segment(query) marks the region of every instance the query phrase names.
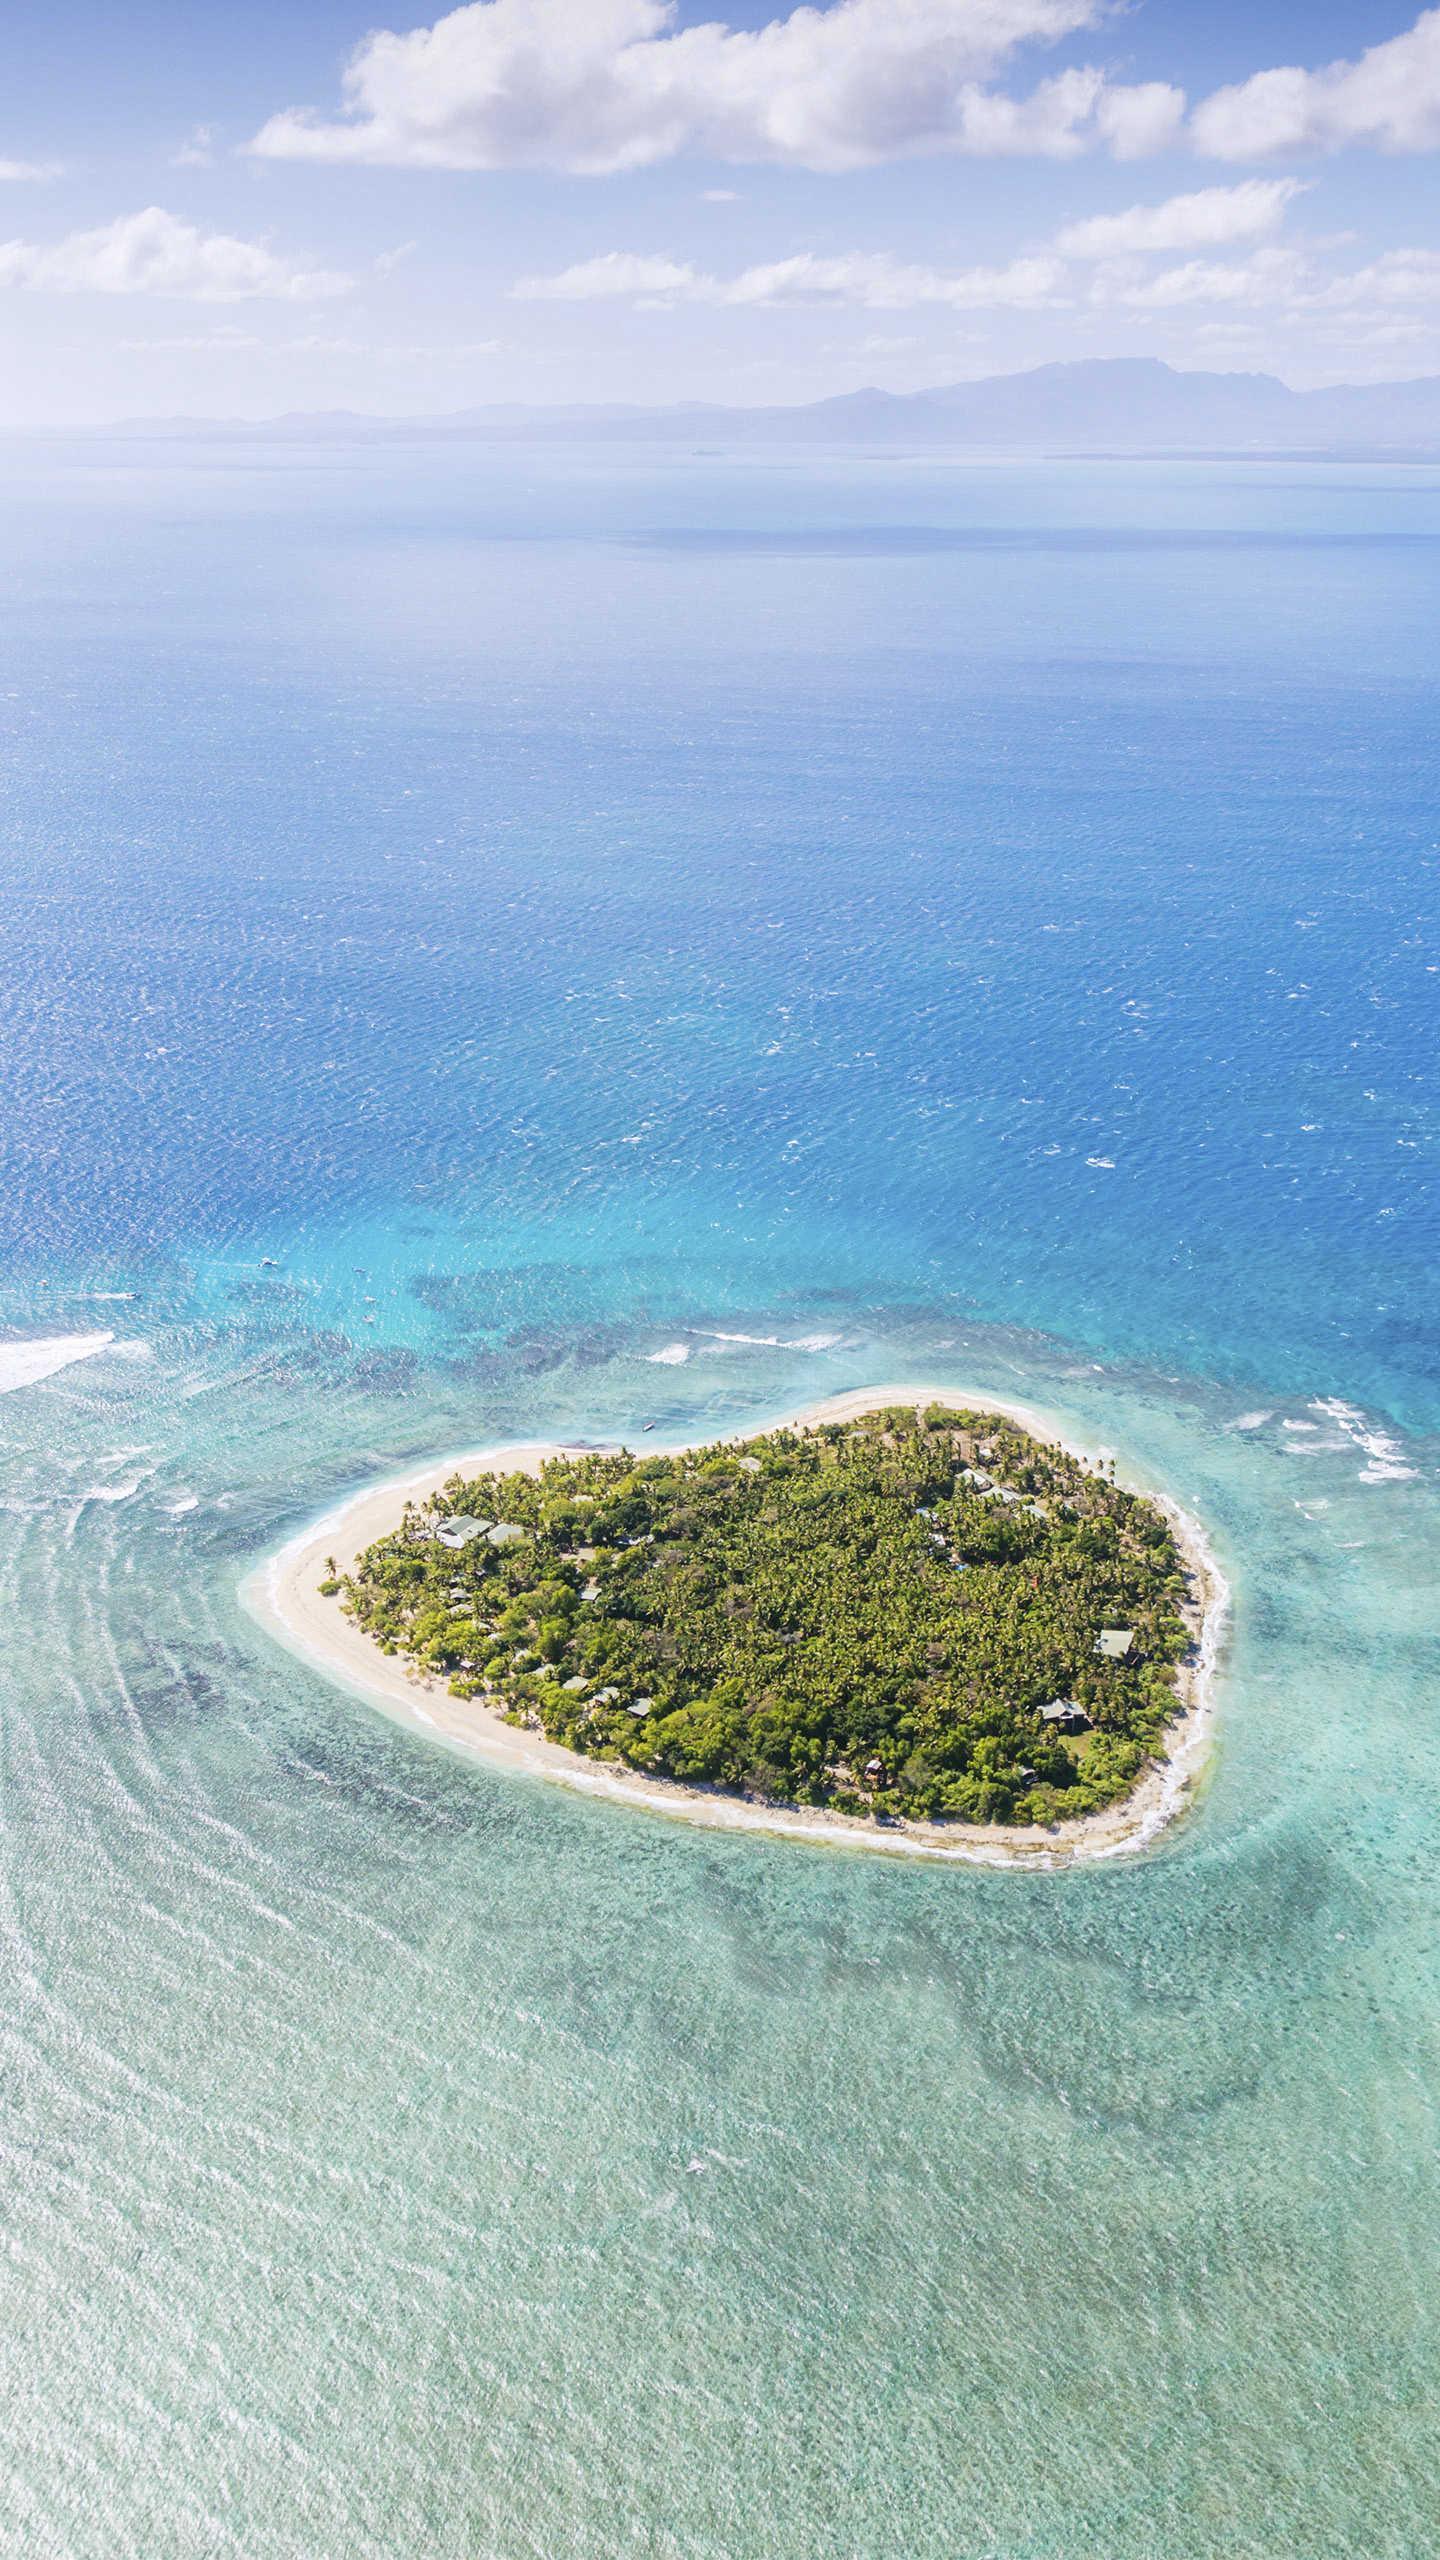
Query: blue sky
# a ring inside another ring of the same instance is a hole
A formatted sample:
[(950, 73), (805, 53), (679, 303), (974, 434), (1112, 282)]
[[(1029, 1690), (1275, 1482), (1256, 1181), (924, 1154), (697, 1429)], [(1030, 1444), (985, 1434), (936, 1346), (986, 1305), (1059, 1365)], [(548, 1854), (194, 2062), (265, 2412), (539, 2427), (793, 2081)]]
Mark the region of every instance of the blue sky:
[(1231, 0), (833, 0), (799, 11), (742, 0), (720, 11), (649, 0), (483, 0), (428, 16), (309, 0), (18, 3), (11, 8), (0, 140), (0, 421), (30, 425), (174, 412), (249, 416), (334, 407), (412, 414), (501, 400), (801, 400), (876, 382), (900, 390), (1061, 357), (1148, 352), (1182, 365), (1275, 370), (1298, 383), (1440, 372), (1440, 227), (1433, 211), (1440, 136), (1440, 13), (1380, 4), (1239, 7)]

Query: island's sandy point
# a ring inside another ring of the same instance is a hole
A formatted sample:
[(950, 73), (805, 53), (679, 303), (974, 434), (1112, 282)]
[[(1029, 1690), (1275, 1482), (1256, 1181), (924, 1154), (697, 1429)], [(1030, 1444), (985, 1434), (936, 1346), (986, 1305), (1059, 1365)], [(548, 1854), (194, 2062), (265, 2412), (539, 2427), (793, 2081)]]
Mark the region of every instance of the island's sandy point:
[[(512, 1726), (478, 1700), (452, 1697), (444, 1683), (408, 1670), (401, 1658), (387, 1656), (318, 1588), (330, 1556), (345, 1575), (365, 1549), (398, 1525), (406, 1499), (419, 1502), (457, 1474), (467, 1479), (492, 1470), (534, 1473), (550, 1457), (581, 1453), (565, 1443), (504, 1443), (444, 1458), (360, 1492), (310, 1526), (247, 1580), (241, 1595), (251, 1614), (284, 1645), (341, 1686), (463, 1754), (705, 1826), (769, 1831), (830, 1845), (992, 1865), (1050, 1867), (1135, 1851), (1149, 1844), (1190, 1799), (1203, 1770), (1213, 1716), (1214, 1684), (1230, 1595), (1201, 1524), (1161, 1491), (1140, 1487), (1166, 1514), (1192, 1580), (1187, 1616), (1195, 1640), (1192, 1657), (1180, 1672), (1177, 1715), (1167, 1730), (1168, 1756), (1147, 1769), (1127, 1799), (1088, 1816), (1046, 1827), (866, 1820), (809, 1808), (775, 1806), (645, 1775), (574, 1753), (535, 1732)], [(1007, 1416), (1035, 1435), (1095, 1464), (1094, 1454), (1076, 1445), (1048, 1416), (987, 1391), (905, 1385), (854, 1391), (727, 1435), (726, 1440), (752, 1439), (764, 1432), (846, 1422), (883, 1407), (936, 1404)], [(638, 1455), (660, 1455), (719, 1442), (676, 1444), (650, 1439)]]

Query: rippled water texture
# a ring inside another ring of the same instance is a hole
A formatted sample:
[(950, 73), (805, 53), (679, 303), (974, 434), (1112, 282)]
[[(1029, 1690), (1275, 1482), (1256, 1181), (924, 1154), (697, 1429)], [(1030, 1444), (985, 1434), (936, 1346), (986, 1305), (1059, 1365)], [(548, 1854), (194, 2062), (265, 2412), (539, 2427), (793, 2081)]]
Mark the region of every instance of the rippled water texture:
[[(0, 517), (0, 1605), (0, 2204), (0, 2550), (41, 2560), (1249, 2560), (1413, 2560), (1437, 2546), (1437, 1853), (1436, 615), (1440, 498), (1420, 472), (972, 468), (84, 446), (9, 457)], [(958, 1873), (680, 1827), (446, 1757), (271, 1649), (236, 1599), (253, 1564), (352, 1483), (509, 1432), (703, 1434), (874, 1379), (943, 1377), (1039, 1403), (1203, 1512), (1237, 1593), (1214, 1776), (1198, 1812), (1147, 1858), (1055, 1876)]]

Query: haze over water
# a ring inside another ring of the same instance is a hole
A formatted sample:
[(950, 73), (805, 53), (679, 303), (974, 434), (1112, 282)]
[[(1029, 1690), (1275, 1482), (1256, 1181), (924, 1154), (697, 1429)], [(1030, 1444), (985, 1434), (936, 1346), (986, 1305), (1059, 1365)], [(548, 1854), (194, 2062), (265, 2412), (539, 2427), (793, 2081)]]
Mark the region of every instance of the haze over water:
[[(2, 2550), (72, 2560), (530, 2560), (1410, 2560), (1437, 2544), (1437, 1763), (1436, 884), (1440, 495), (1430, 472), (1354, 467), (1043, 467), (81, 443), (10, 463), (0, 624), (0, 1317), (10, 1336), (114, 1335), (99, 1354), (0, 1396), (0, 1924)], [(243, 1576), (340, 1491), (438, 1452), (522, 1434), (705, 1436), (854, 1385), (911, 1377), (1032, 1400), (1202, 1513), (1236, 1592), (1215, 1773), (1201, 1808), (1148, 1857), (1054, 1876), (961, 1872), (687, 1829), (444, 1757), (274, 1650), (238, 1606)]]

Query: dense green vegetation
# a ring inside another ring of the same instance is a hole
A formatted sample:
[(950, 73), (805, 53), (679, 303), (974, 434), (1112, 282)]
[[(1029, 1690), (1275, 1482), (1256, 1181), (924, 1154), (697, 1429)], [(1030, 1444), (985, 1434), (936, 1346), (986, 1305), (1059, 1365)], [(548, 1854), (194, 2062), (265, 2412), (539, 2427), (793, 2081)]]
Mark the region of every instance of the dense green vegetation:
[(1097, 1809), (1129, 1789), (1175, 1709), (1175, 1668), (1188, 1648), (1186, 1573), (1166, 1520), (1155, 1507), (1000, 1417), (902, 1406), (854, 1422), (673, 1455), (596, 1454), (550, 1462), (541, 1474), (458, 1479), (364, 1554), (342, 1586), (342, 1603), (382, 1646), (571, 1748), (640, 1769), (775, 1800), (905, 1816), (1041, 1823)]

